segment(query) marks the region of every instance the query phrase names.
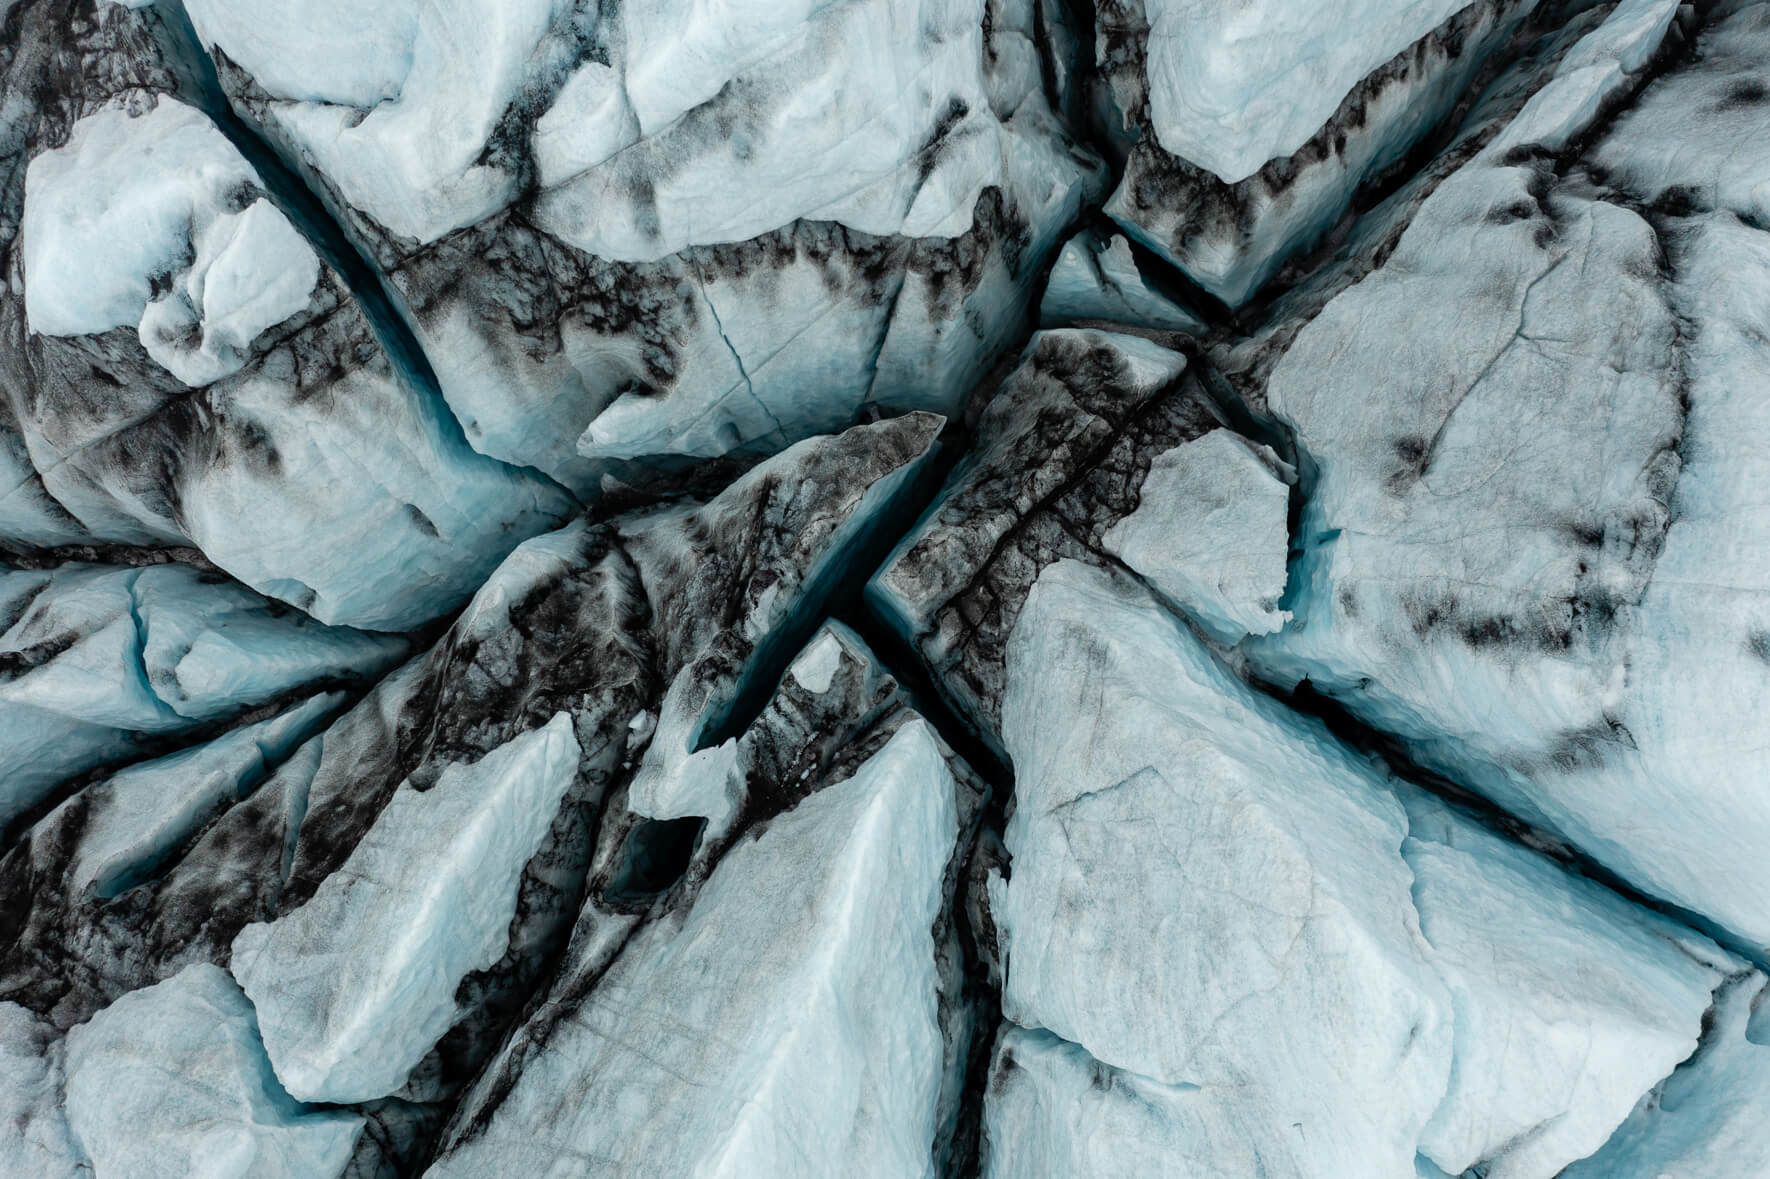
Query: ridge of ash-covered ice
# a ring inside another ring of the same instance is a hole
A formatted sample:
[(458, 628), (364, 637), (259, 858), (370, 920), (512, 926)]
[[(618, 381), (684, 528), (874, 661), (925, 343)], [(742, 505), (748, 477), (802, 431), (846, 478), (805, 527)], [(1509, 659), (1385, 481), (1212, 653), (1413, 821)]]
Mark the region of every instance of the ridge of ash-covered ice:
[(614, 907), (650, 899), (633, 888), (633, 865), (618, 857), (598, 905), (586, 906), (556, 985), (462, 1108), (430, 1175), (476, 1175), (511, 1165), (541, 1167), (556, 1157), (586, 1158), (614, 1173), (638, 1175), (936, 1175), (952, 1164), (959, 1095), (975, 1032), (951, 907), (980, 793), (925, 720), (914, 715), (856, 637), (834, 623), (821, 629), (787, 671), (777, 696), (742, 739), (748, 752), (741, 835), (704, 826), (675, 883), (625, 918)]
[(80, 0), (27, 0), (6, 14), (18, 40), (1, 67), (9, 99), (0, 255), (7, 283), (0, 295), (0, 545), (23, 549), (89, 543), (193, 547), (241, 581), (330, 622), (406, 630), (457, 607), (517, 540), (556, 525), (575, 505), (549, 482), (473, 452), (425, 380), (386, 352), (356, 297), (283, 212), (257, 171), (209, 117), (169, 49), (168, 19), (161, 11)]
[(585, 497), (619, 460), (771, 451), (879, 408), (954, 413), (1019, 327), (1056, 241), (1103, 178), (1098, 161), (1065, 130), (1047, 82), (1075, 71), (1042, 34), (1059, 6), (1027, 0), (877, 0), (833, 5), (764, 1), (683, 8), (657, 0), (613, 6), (563, 0), (399, 0), (371, 7), (326, 5), (372, 52), (341, 56), (308, 29), (313, 14), (285, 6), (188, 0), (189, 13), (234, 106), (310, 178), (348, 232), (388, 280), (472, 445), (489, 456), (541, 470)]
[[(1110, 97), (1104, 117), (1125, 158), (1122, 178), (1104, 208), (1127, 232), (1181, 269), (1195, 283), (1233, 308), (1244, 303), (1298, 250), (1307, 247), (1339, 219), (1361, 187), (1383, 175), (1456, 108), (1459, 99), (1537, 7), (1537, 0), (1412, 0), (1392, 5), (1353, 0), (1309, 4), (1280, 0), (1221, 6), (1206, 0), (1109, 0), (1096, 6), (1097, 65)], [(1584, 6), (1562, 4), (1561, 15)]]
[(138, 758), (164, 745), (308, 689), (371, 679), (401, 657), (408, 645), (399, 637), (325, 626), (213, 573), (178, 563), (133, 567), (71, 562), (44, 570), (0, 566), (0, 775), (0, 827), (10, 826), (71, 779), (105, 765)]

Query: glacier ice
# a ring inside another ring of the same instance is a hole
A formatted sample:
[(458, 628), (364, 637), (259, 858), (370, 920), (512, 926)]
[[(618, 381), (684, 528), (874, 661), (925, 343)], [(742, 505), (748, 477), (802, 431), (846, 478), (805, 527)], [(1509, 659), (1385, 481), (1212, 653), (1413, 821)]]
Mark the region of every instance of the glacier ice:
[(1770, 1030), (1765, 1027), (1767, 981), (1760, 970), (1735, 975), (1720, 992), (1700, 1050), (1642, 1100), (1628, 1121), (1600, 1150), (1566, 1169), (1567, 1179), (1598, 1179), (1621, 1175), (1651, 1175), (1665, 1179), (1695, 1179), (1699, 1176), (1760, 1173), (1770, 1166), (1770, 1141), (1758, 1103), (1770, 1064)]
[(1250, 634), (1280, 631), (1290, 615), (1276, 607), (1285, 589), (1288, 544), (1289, 472), (1269, 449), (1254, 446), (1227, 429), (1218, 429), (1153, 457), (1137, 510), (1108, 529), (1102, 539), (1105, 550), (1125, 562), (1220, 642), (1234, 644)]
[(1770, 1165), (1770, 855), (1761, 737), (1770, 651), (1764, 390), (1770, 367), (1770, 3), (1765, 0), (507, 0), (150, 0), (0, 0), (0, 1176), (806, 1175), (1754, 1179)]
[(7, 674), (0, 686), (0, 824), (15, 822), (64, 781), (97, 767), (151, 751), (156, 740), (194, 731), (309, 685), (371, 677), (385, 669), (407, 646), (401, 638), (318, 625), (234, 584), (182, 564), (129, 568), (70, 563), (50, 571), (11, 569), (0, 572), (0, 615), (10, 624), (0, 638)]
[(1210, 170), (1230, 184), (1247, 178), (1269, 160), (1294, 154), (1337, 109), (1349, 91), (1379, 66), (1456, 14), (1464, 0), (1417, 0), (1399, 5), (1347, 3), (1300, 5), (1280, 0), (1225, 9), (1199, 0), (1144, 0), (1142, 7), (1149, 26), (1149, 116), (1156, 140), (1165, 150)]
[[(1058, 562), (1038, 578), (1010, 638), (1002, 734), (1017, 768), (1017, 808), (1005, 831), (1013, 874), (991, 882), (991, 910), (1007, 964), (1002, 1013), (1013, 1025), (1046, 1032), (1130, 1079), (1088, 1117), (1131, 1118), (1116, 1107), (1151, 1087), (1166, 1117), (1137, 1119), (1137, 1135), (1177, 1148), (1199, 1174), (1409, 1174), (1419, 1153), (1449, 1173), (1549, 1175), (1601, 1145), (1643, 1094), (1694, 1050), (1711, 994), (1740, 964), (1704, 938), (1627, 903), (1408, 788), (1394, 787), (1318, 728), (1248, 689), (1148, 596), (1081, 562)], [(1090, 1083), (1061, 1045), (1043, 1044), (1047, 1076), (1020, 1085)], [(1027, 1132), (990, 1114), (990, 1141)], [(1039, 1099), (1022, 1093), (1000, 1115), (1019, 1116)]]
[[(1744, 782), (1759, 754), (1730, 738), (1761, 711), (1770, 665), (1752, 655), (1763, 563), (1752, 543), (1758, 497), (1734, 475), (1757, 460), (1716, 450), (1754, 447), (1757, 398), (1734, 391), (1763, 379), (1763, 298), (1736, 266), (1764, 249), (1728, 207), (1668, 216), (1629, 197), (1624, 159), (1691, 131), (1666, 111), (1690, 109), (1676, 72), (1649, 84), (1634, 107), (1575, 164), (1551, 164), (1502, 137), (1426, 199), (1383, 268), (1336, 297), (1300, 330), (1264, 388), (1273, 410), (1292, 424), (1318, 475), (1303, 518), (1294, 627), (1251, 648), (1253, 658), (1275, 679), (1308, 680), (1372, 722), (1411, 741), (1418, 756), (1572, 842), (1642, 889), (1702, 915), (1753, 946), (1770, 940), (1764, 916), (1766, 809)], [(1752, 7), (1705, 33), (1704, 75), (1717, 96), (1762, 65), (1729, 49), (1729, 32), (1765, 19)], [(1374, 399), (1365, 375), (1373, 362), (1395, 375)], [(1666, 181), (1644, 179), (1644, 201), (1661, 198)], [(1629, 134), (1636, 119), (1657, 121), (1658, 130)]]
[(94, 1174), (138, 1175), (148, 1179), (179, 1176), (302, 1177), (340, 1175), (353, 1156), (364, 1120), (353, 1112), (306, 1110), (279, 1087), (260, 1042), (252, 1006), (222, 971), (212, 966), (194, 965), (171, 979), (125, 996), (67, 1034), (63, 1081), (69, 1132)]
[(81, 791), (46, 818), (45, 827), (64, 819), (81, 829), (69, 865), (71, 887), (77, 892), (112, 898), (153, 874), (182, 843), (235, 800), (252, 790), (348, 700), (343, 692), (317, 693), (275, 717), (234, 729), (208, 743), (127, 768)]
[(59, 1103), (64, 1048), (51, 1026), (17, 1003), (0, 1002), (0, 1105), (0, 1175), (10, 1179), (62, 1179), (79, 1175), (81, 1159), (68, 1130), (66, 1113)]
[(868, 406), (953, 412), (1016, 328), (1044, 260), (1102, 175), (1047, 104), (1045, 45), (1017, 52), (1037, 24), (1031, 0), (877, 0), (839, 5), (751, 3), (696, 7), (692, 21), (673, 3), (643, 3), (583, 12), (562, 3), (400, 0), (362, 22), (377, 51), (342, 63), (307, 32), (280, 33), (310, 18), (289, 8), (192, 0), (187, 7), (236, 107), (311, 176), (354, 238), (384, 269), (471, 443), (488, 455), (538, 469), (587, 496), (611, 460), (769, 450), (849, 423)]
[(404, 783), (351, 853), (305, 904), (268, 924), (247, 925), (233, 941), (232, 970), (257, 1010), (267, 1051), (281, 1081), (292, 1095), (303, 1101), (358, 1102), (392, 1094), (455, 1020), (455, 994), (466, 975), (494, 966), (506, 954), (524, 866), (535, 854), (576, 771), (580, 753), (565, 712), (469, 765), (451, 764), (421, 793)]
[(769, 824), (759, 838), (739, 843), (717, 864), (684, 920), (651, 925), (628, 943), (591, 998), (551, 1032), (547, 1052), (530, 1060), (482, 1134), (456, 1147), (430, 1175), (475, 1175), (510, 1166), (541, 1169), (560, 1156), (583, 1158), (631, 1175), (932, 1175), (935, 1116), (943, 1066), (932, 928), (958, 827), (952, 777), (924, 721), (904, 726), (846, 781), (828, 786)]

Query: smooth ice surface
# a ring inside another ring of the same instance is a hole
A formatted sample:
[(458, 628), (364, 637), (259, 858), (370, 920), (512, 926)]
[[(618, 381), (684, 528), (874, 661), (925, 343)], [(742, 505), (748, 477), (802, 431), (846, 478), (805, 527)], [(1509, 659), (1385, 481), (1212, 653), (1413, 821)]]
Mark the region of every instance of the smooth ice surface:
[(1280, 477), (1277, 457), (1228, 430), (1217, 429), (1155, 457), (1141, 491), (1138, 509), (1105, 532), (1102, 547), (1134, 569), (1219, 641), (1234, 644), (1251, 633), (1277, 632), (1291, 615), (1276, 608), (1285, 587), (1288, 546), (1289, 485)]
[[(1193, 636), (1138, 591), (1078, 562), (1058, 562), (1039, 578), (1011, 637), (1003, 737), (1017, 769), (1017, 808), (1005, 834), (1013, 874), (991, 883), (992, 911), (1007, 952), (1003, 1016), (1027, 1029), (1046, 1029), (1109, 1068), (1136, 1075), (1114, 1091), (1159, 1093), (1158, 1116), (1096, 1097), (1065, 1116), (1088, 1133), (1091, 1118), (1137, 1123), (1150, 1153), (1176, 1149), (1199, 1175), (1412, 1175), (1416, 1153), (1460, 1170), (1480, 1164), (1497, 1176), (1547, 1176), (1602, 1143), (1639, 1097), (1693, 1050), (1709, 995), (1736, 963), (1701, 937), (1627, 903), (1384, 778), (1320, 729), (1239, 683)], [(1006, 1138), (1034, 1132), (1005, 1122)]]
[(819, 791), (725, 854), (686, 916), (649, 925), (630, 942), (588, 999), (559, 1021), (482, 1131), (429, 1170), (433, 1177), (545, 1171), (558, 1159), (580, 1159), (621, 1175), (730, 1177), (930, 1176), (944, 1051), (936, 1013), (938, 981), (931, 927), (942, 906), (942, 880), (958, 834), (953, 779), (931, 729), (919, 719), (904, 726), (848, 780)]
[(522, 871), (538, 849), (577, 770), (579, 753), (569, 714), (563, 713), (469, 765), (450, 765), (427, 791), (401, 786), (348, 858), (306, 904), (268, 924), (249, 925), (235, 938), (232, 970), (259, 1010), (267, 1050), (285, 1087), (303, 1101), (362, 1101), (392, 1093), (454, 1021), (456, 988), (471, 972), (491, 967), (505, 954)]
[(1230, 184), (1247, 178), (1269, 160), (1292, 155), (1323, 125), (1358, 81), (1463, 8), (1468, 0), (1261, 0), (1228, 6), (1209, 0), (1143, 0), (1150, 28), (1148, 69), (1152, 121), (1161, 144), (1173, 154), (1203, 166)]
[(207, 964), (191, 966), (168, 981), (128, 994), (67, 1035), (65, 1104), (72, 1133), (97, 1176), (116, 1175), (140, 1179), (320, 1179), (341, 1174), (363, 1129), (363, 1118), (348, 1111), (306, 1111), (282, 1090), (266, 1058), (251, 1005), (222, 969)]
[(173, 98), (165, 97), (139, 116), (117, 108), (103, 109), (76, 122), (65, 145), (32, 157), (27, 173), (22, 239), (26, 304), (31, 330), (49, 335), (80, 336), (136, 324), (145, 351), (187, 385), (203, 386), (239, 370), (260, 333), (307, 308), (321, 269), (314, 251), (260, 191), (256, 172), (205, 115)]
[(405, 651), (405, 641), (394, 637), (321, 626), (245, 589), (186, 566), (171, 565), (134, 569), (69, 563), (52, 572), (14, 570), (0, 574), (0, 598), (11, 607), (0, 612), (13, 622), (0, 636), (0, 653), (12, 656), (21, 671), (0, 685), (0, 823), (26, 810), (62, 779), (128, 755), (144, 738), (178, 732), (223, 719), (318, 680), (373, 675)]

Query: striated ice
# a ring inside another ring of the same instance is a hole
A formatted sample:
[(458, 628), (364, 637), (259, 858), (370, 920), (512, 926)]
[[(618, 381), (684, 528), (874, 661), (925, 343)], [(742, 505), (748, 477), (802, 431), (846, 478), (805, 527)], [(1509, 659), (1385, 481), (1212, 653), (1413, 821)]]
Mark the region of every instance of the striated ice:
[(1033, 0), (876, 0), (839, 4), (741, 2), (692, 7), (655, 0), (591, 10), (552, 1), (398, 0), (368, 19), (376, 44), (407, 46), (342, 68), (303, 30), (310, 16), (278, 6), (192, 0), (191, 16), (233, 102), (315, 185), (356, 243), (383, 271), (469, 442), (484, 454), (540, 471), (589, 499), (612, 462), (770, 452), (884, 409), (955, 412), (1016, 333), (1041, 269), (1104, 172), (1053, 111)]
[[(219, 44), (278, 99), (274, 117), (299, 140), (311, 164), (338, 180), (348, 200), (403, 237), (430, 241), (489, 215), (515, 195), (511, 176), (479, 159), (499, 119), (521, 90), (524, 65), (563, 6), (551, 0), (393, 0), (360, 14), (353, 10), (323, 38), (314, 36), (317, 14), (270, 3), (234, 4), (195, 0), (186, 6), (196, 30), (207, 44)], [(371, 51), (360, 57), (337, 53), (338, 35), (362, 34)]]
[(1270, 0), (1229, 7), (1193, 0), (1134, 1), (1102, 7), (1097, 24), (1097, 61), (1110, 89), (1127, 156), (1123, 178), (1104, 208), (1124, 229), (1230, 307), (1241, 307), (1281, 270), (1287, 259), (1330, 233), (1349, 208), (1457, 109), (1459, 97), (1478, 88), (1487, 61), (1508, 56), (1508, 41), (1538, 6), (1535, 0), (1429, 0), (1386, 5), (1360, 0), (1323, 4)]
[(511, 1170), (543, 1172), (555, 1160), (574, 1157), (631, 1176), (931, 1176), (943, 1053), (938, 1019), (935, 947), (930, 931), (941, 906), (941, 885), (958, 831), (950, 772), (926, 722), (912, 721), (846, 781), (824, 788), (737, 845), (721, 860), (686, 917), (649, 926), (629, 943), (589, 1000), (553, 1028), (544, 1053), (530, 1058), (487, 1127), (430, 1168), (435, 1179)]
[(306, 904), (268, 924), (248, 925), (235, 940), (232, 970), (259, 1010), (267, 1050), (285, 1087), (301, 1100), (339, 1102), (368, 1100), (394, 1092), (454, 1020), (456, 989), (469, 973), (492, 966), (505, 952), (523, 867), (537, 851), (577, 767), (580, 752), (566, 713), (471, 764), (447, 767), (427, 791), (404, 785), (393, 797), (351, 855)]
[(315, 682), (369, 676), (386, 668), (407, 646), (397, 637), (320, 626), (236, 585), (177, 564), (138, 569), (69, 564), (51, 572), (12, 570), (0, 575), (0, 615), (12, 623), (0, 637), (0, 650), (14, 662), (14, 674), (0, 684), (0, 821), (11, 821), (65, 778), (128, 756), (155, 737), (187, 731), (226, 718)]
[(255, 787), (272, 768), (288, 758), (295, 748), (340, 709), (346, 698), (342, 693), (322, 693), (272, 718), (239, 728), (208, 743), (126, 769), (85, 790), (63, 807), (83, 809), (81, 833), (70, 863), (70, 883), (77, 892), (113, 897), (153, 872), (188, 837), (221, 810)]
[[(1016, 810), (1005, 834), (1013, 877), (992, 887), (992, 911), (1007, 948), (1003, 1016), (1079, 1045), (1098, 1060), (1166, 1085), (1196, 1085), (1198, 1103), (1238, 1102), (1237, 1127), (1274, 1170), (1286, 1159), (1291, 1173), (1390, 1175), (1408, 1165), (1449, 1078), (1453, 1026), (1448, 993), (1431, 965), (1410, 897), (1412, 876), (1396, 852), (1407, 832), (1405, 811), (1373, 788), (1367, 767), (1237, 687), (1198, 642), (1147, 601), (1139, 606), (1086, 566), (1065, 562), (1050, 567), (1035, 586), (1010, 639), (1002, 736), (1016, 767)], [(1188, 1161), (1212, 1174), (1235, 1174), (1229, 1141), (1202, 1138), (1192, 1144)]]
[(1048, 1179), (1756, 1179), (1770, 1168), (1770, 745), (1770, 0), (386, 0), (0, 0), (0, 1178), (637, 1176)]
[[(1065, 1116), (1083, 1138), (1128, 1119), (1151, 1155), (1177, 1147), (1197, 1174), (1411, 1175), (1418, 1154), (1449, 1171), (1545, 1177), (1599, 1146), (1645, 1092), (1694, 1050), (1711, 993), (1738, 964), (1703, 938), (1579, 879), (1408, 788), (1394, 786), (1322, 731), (1248, 689), (1148, 597), (1079, 562), (1058, 562), (1038, 579), (1011, 637), (1003, 737), (1017, 768), (1017, 808), (1005, 832), (1013, 873), (991, 883), (992, 911), (1006, 953), (1005, 1019), (1066, 1041), (1100, 1068), (1047, 1067), (1070, 1084), (1102, 1070), (1128, 1075)], [(1025, 1134), (1026, 1094), (991, 1114), (990, 1140)], [(1158, 1116), (1119, 1109), (1147, 1089)]]

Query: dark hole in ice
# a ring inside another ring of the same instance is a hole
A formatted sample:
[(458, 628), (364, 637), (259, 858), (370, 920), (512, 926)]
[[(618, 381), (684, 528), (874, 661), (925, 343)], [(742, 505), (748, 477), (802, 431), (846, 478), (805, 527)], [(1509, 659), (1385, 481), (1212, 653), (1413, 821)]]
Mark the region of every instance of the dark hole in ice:
[(686, 871), (707, 821), (701, 816), (675, 819), (649, 819), (641, 822), (628, 834), (622, 853), (620, 867), (604, 893), (604, 901), (621, 904), (646, 901), (665, 892), (679, 880)]

